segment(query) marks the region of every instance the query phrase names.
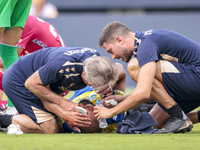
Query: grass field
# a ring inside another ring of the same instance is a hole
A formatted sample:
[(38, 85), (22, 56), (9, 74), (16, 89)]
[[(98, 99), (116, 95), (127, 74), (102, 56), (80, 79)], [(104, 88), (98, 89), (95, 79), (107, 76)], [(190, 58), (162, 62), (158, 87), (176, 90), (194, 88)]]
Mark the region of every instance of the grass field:
[(52, 134), (48, 135), (36, 134), (10, 135), (5, 134), (7, 133), (0, 133), (1, 145), (0, 150), (67, 150), (125, 150), (130, 150), (128, 149), (137, 150), (198, 150), (200, 145), (199, 139), (200, 133), (200, 125), (195, 125), (192, 131), (187, 133), (181, 134), (173, 134), (155, 135), (151, 134), (147, 135), (145, 134), (141, 134), (137, 135), (133, 134), (126, 135), (114, 133), (90, 134)]
[[(130, 150), (128, 149), (137, 150), (198, 150), (200, 146), (199, 137), (200, 139), (200, 124), (196, 124), (191, 132), (186, 133), (182, 134), (162, 134), (164, 135), (142, 134), (137, 135), (135, 134), (118, 134), (114, 132), (110, 133), (94, 134), (49, 134), (47, 135), (37, 134), (9, 135), (6, 134), (6, 132), (0, 132), (0, 137), (1, 145), (0, 150)], [(129, 87), (126, 92), (129, 93), (132, 91)], [(70, 93), (69, 97), (71, 95), (74, 93)]]

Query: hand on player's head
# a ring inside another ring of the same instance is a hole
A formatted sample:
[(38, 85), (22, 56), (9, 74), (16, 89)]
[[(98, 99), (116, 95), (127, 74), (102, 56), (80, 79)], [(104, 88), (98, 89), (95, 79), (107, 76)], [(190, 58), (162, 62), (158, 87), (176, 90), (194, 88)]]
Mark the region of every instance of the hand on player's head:
[(83, 134), (84, 133), (99, 133), (103, 130), (100, 128), (99, 127), (99, 122), (98, 122), (96, 117), (94, 115), (93, 110), (94, 112), (94, 107), (95, 105), (91, 102), (88, 100), (84, 100), (86, 101), (83, 101), (79, 103), (79, 107), (81, 107), (85, 109), (86, 110), (87, 110), (89, 118), (91, 119), (91, 123), (89, 127), (82, 127), (80, 128)]
[(108, 84), (109, 85), (105, 88), (98, 91), (97, 94), (100, 94), (101, 96), (105, 94), (111, 95), (112, 93), (112, 87)]

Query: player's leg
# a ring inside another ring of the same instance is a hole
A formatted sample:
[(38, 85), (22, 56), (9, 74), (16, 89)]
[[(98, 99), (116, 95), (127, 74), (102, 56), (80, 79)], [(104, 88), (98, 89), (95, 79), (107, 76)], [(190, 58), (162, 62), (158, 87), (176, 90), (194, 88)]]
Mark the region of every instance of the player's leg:
[(19, 115), (14, 115), (0, 114), (0, 120), (1, 128), (6, 128), (11, 124), (19, 125), (21, 130), (24, 132), (29, 133), (40, 133), (47, 134), (58, 133), (60, 128), (58, 124), (57, 123), (55, 118), (49, 120), (41, 123), (39, 124), (35, 123), (29, 116), (23, 114)]
[[(44, 109), (42, 103), (37, 99), (30, 99), (25, 97), (25, 94), (23, 96), (19, 96), (23, 93), (28, 93), (31, 94), (28, 91), (24, 92), (15, 91), (13, 94), (13, 89), (9, 87), (10, 88), (5, 87), (5, 92), (9, 97), (12, 101), (16, 108), (19, 114), (20, 115), (14, 115), (13, 119), (12, 120), (12, 124), (15, 124), (20, 125), (21, 130), (27, 133), (58, 133), (59, 129), (59, 127), (53, 114)], [(4, 125), (5, 121), (1, 121), (0, 124)], [(3, 115), (0, 115), (0, 119), (2, 116)], [(10, 116), (12, 115), (7, 115)]]
[[(17, 90), (16, 93), (13, 94), (8, 92), (7, 88), (5, 88), (5, 92), (9, 97), (12, 101), (16, 108), (19, 114), (20, 115), (14, 115), (13, 120), (12, 118), (12, 123), (20, 125), (21, 130), (27, 133), (58, 133), (59, 129), (59, 127), (53, 114), (44, 109), (42, 103), (37, 99), (31, 99), (23, 97), (19, 97), (21, 96), (17, 94), (18, 92)], [(11, 91), (13, 90), (12, 88)]]
[[(156, 91), (163, 87), (159, 86), (159, 83), (156, 88), (154, 85), (152, 92), (153, 91), (154, 91), (153, 96), (158, 102), (163, 104), (163, 100), (165, 101), (164, 102), (170, 98), (167, 97), (173, 98), (177, 103), (173, 107), (169, 108), (165, 107), (167, 112), (170, 116), (171, 117), (166, 125), (160, 133), (166, 133), (164, 132), (171, 129), (167, 128), (170, 126), (170, 128), (175, 127), (175, 125), (172, 125), (173, 119), (177, 118), (179, 123), (181, 127), (181, 131), (178, 127), (176, 130), (169, 132), (182, 132), (189, 131), (193, 127), (191, 122), (187, 116), (184, 114), (189, 112), (200, 105), (198, 103), (194, 105), (195, 107), (191, 109), (193, 107), (193, 102), (189, 105), (185, 105), (185, 104), (184, 100), (188, 101), (188, 99), (193, 100), (195, 100), (199, 98), (199, 86), (200, 82), (199, 78), (200, 78), (198, 73), (194, 73), (196, 68), (191, 68), (179, 63), (175, 62), (163, 61), (159, 61), (157, 64), (157, 68), (161, 68), (156, 70), (156, 79), (162, 83), (163, 83), (164, 87), (164, 88), (167, 92), (168, 96), (165, 93), (165, 97), (162, 92), (161, 94)], [(184, 107), (186, 107), (190, 108), (188, 112), (186, 108)], [(185, 113), (183, 113), (184, 110)]]
[[(155, 127), (158, 128), (162, 128), (165, 124), (166, 123), (168, 118), (169, 118), (169, 114), (164, 110), (157, 104), (151, 109), (150, 113), (155, 120), (158, 124), (159, 125)], [(129, 60), (128, 70), (131, 77), (135, 82), (137, 82), (138, 74), (139, 74), (139, 70), (140, 70), (138, 62), (136, 58), (133, 58), (130, 62)], [(198, 114), (193, 112), (188, 114), (191, 119), (192, 122), (195, 123), (198, 121), (197, 115)], [(161, 74), (160, 69), (161, 71), (160, 66), (160, 64), (158, 64), (157, 67), (157, 78), (161, 81), (162, 81), (162, 77), (160, 76)], [(161, 88), (163, 88), (163, 91), (164, 89), (163, 85)], [(160, 90), (160, 88), (157, 88), (157, 90)], [(155, 84), (154, 86), (154, 91), (155, 89)], [(158, 81), (157, 83), (159, 83)]]
[(33, 1), (29, 0), (24, 1), (20, 0), (10, 0), (6, 1), (0, 0), (1, 6), (0, 5), (1, 11), (1, 17), (0, 19), (3, 20), (0, 24), (0, 27), (6, 27), (3, 33), (2, 34), (0, 41), (1, 42), (0, 47), (0, 55), (2, 59), (4, 64), (4, 68), (7, 69), (12, 63), (18, 59), (17, 54), (17, 44), (21, 36), (22, 30), (24, 26), (28, 16), (30, 10), (31, 2)]
[[(46, 134), (57, 133), (59, 132), (60, 128), (56, 121), (55, 117), (51, 114), (43, 111), (39, 109), (32, 107), (32, 108), (23, 105), (21, 101), (18, 101), (18, 104), (19, 102), (21, 106), (20, 108), (25, 114), (14, 115), (10, 115), (4, 114), (6, 115), (0, 115), (0, 123), (2, 128), (5, 128), (12, 124), (20, 125), (20, 127), (23, 132), (30, 133), (42, 133)], [(20, 112), (18, 106), (15, 107), (18, 109), (19, 113)], [(11, 121), (11, 116), (13, 116)], [(32, 109), (33, 108), (33, 111)], [(26, 114), (28, 115), (25, 115)]]
[[(10, 37), (12, 38), (12, 36), (16, 38), (15, 31), (13, 35), (8, 37), (7, 39), (9, 31), (5, 31), (8, 30), (8, 27), (12, 27), (11, 17), (16, 3), (17, 3), (17, 0), (13, 0), (13, 1), (10, 0), (6, 1), (0, 0), (0, 15), (1, 13), (0, 20), (1, 20), (0, 27), (0, 34), (1, 36), (0, 41), (0, 55), (3, 60), (5, 60), (4, 56), (1, 56), (5, 54), (1, 54), (2, 53), (8, 48), (8, 51), (14, 51), (16, 54), (16, 46), (18, 42), (13, 43), (10, 44), (10, 40), (13, 42), (12, 39), (10, 39)], [(21, 35), (18, 35), (16, 40), (19, 40), (20, 36)], [(9, 47), (9, 46), (11, 46), (10, 50)], [(10, 61), (10, 58), (9, 60), (6, 61)], [(22, 30), (22, 29), (23, 28), (19, 29)], [(20, 31), (19, 34), (21, 33)], [(7, 47), (6, 45), (7, 43)], [(15, 59), (16, 61), (16, 58)]]
[[(166, 123), (169, 117), (169, 114), (164, 110), (157, 104), (155, 105), (154, 106), (149, 113), (150, 113), (150, 114), (158, 124), (158, 125), (153, 128), (159, 128), (159, 129), (163, 127)], [(193, 124), (198, 123), (200, 122), (200, 111), (193, 111), (191, 112), (190, 112), (187, 114), (190, 119), (191, 120)]]
[(149, 113), (154, 119), (158, 124), (158, 125), (153, 128), (159, 128), (159, 129), (163, 127), (166, 123), (169, 117), (169, 114), (164, 110), (157, 104), (156, 103), (152, 109), (151, 109)]
[[(162, 78), (160, 69), (160, 65), (158, 63), (157, 66), (157, 75), (156, 73), (157, 78), (161, 81), (159, 81), (155, 78), (153, 83), (153, 87), (152, 91), (153, 93), (152, 92), (151, 97), (154, 92), (155, 93), (154, 95), (155, 97), (153, 99), (157, 98), (157, 96), (159, 97), (161, 96), (164, 97), (161, 101), (161, 103), (162, 103), (168, 108), (169, 108), (175, 104), (175, 103), (172, 98), (168, 95), (162, 84)], [(139, 64), (137, 60), (137, 58), (134, 58), (130, 60), (127, 69), (128, 67), (128, 71), (131, 78), (137, 83), (138, 79), (138, 77), (140, 70)], [(153, 98), (149, 98), (149, 101), (152, 101), (152, 99)], [(160, 95), (158, 94), (162, 94), (163, 95), (158, 96)], [(157, 99), (159, 100), (159, 98)], [(168, 100), (169, 99), (171, 100)]]
[(11, 26), (10, 25), (10, 19), (9, 21), (10, 16), (6, 9), (10, 8), (7, 6), (9, 3), (9, 1), (1, 0), (0, 1), (0, 15), (1, 13), (0, 18), (1, 22), (0, 23), (0, 40), (1, 38), (1, 37), (5, 29), (5, 27)]
[(4, 32), (1, 38), (0, 43), (1, 41), (0, 46), (0, 53), (2, 61), (3, 61), (5, 71), (14, 61), (18, 60), (17, 49), (17, 44), (20, 38), (22, 32), (22, 28), (20, 27), (14, 27), (5, 31)]
[[(9, 45), (1, 43), (0, 44), (0, 56), (2, 60), (4, 65), (4, 69), (6, 70), (10, 65), (18, 59), (17, 52), (17, 46)], [(9, 110), (11, 110), (9, 113), (14, 114), (17, 112), (15, 111), (12, 113), (12, 110), (15, 110), (14, 107), (14, 106), (10, 100), (8, 98), (8, 106), (10, 107)], [(3, 38), (4, 36), (4, 34), (3, 33), (2, 39), (5, 39)]]
[[(198, 100), (177, 100), (177, 102), (182, 109), (188, 116), (192, 122), (193, 124), (198, 123), (200, 122), (200, 110), (196, 111), (192, 111), (195, 109), (199, 107), (200, 105), (200, 101)], [(158, 124), (159, 125), (154, 128), (162, 128), (165, 124), (166, 123), (168, 118), (169, 118), (169, 114), (167, 113), (165, 108), (163, 106), (158, 103), (158, 104), (155, 105), (150, 112), (150, 114), (155, 120)]]
[(12, 124), (20, 125), (20, 127), (23, 132), (30, 133), (42, 133), (46, 134), (57, 133), (59, 132), (59, 127), (57, 123), (55, 118), (49, 120), (38, 124), (33, 121), (29, 116), (23, 114), (21, 115), (14, 115), (12, 119)]
[[(27, 1), (19, 0), (12, 0), (4, 1), (2, 0), (0, 1), (2, 10), (3, 10), (1, 16), (3, 18), (0, 18), (2, 20), (7, 20), (1, 24), (0, 27), (6, 27), (5, 30), (2, 35), (0, 41), (1, 42), (0, 47), (0, 56), (2, 59), (4, 64), (4, 68), (5, 70), (14, 62), (18, 59), (17, 50), (17, 44), (20, 38), (21, 34), (29, 13), (32, 1), (33, 0), (25, 0)], [(13, 107), (13, 106), (12, 102), (8, 99), (8, 107)]]
[(24, 87), (24, 80), (18, 77), (16, 81), (17, 72), (13, 71), (18, 66), (14, 64), (6, 70), (4, 74), (3, 81), (3, 86), (5, 94), (9, 97), (15, 106), (17, 110), (20, 115), (17, 116), (13, 118), (16, 124), (19, 124), (25, 132), (30, 132), (49, 133), (53, 133), (58, 132), (57, 130), (58, 128), (54, 115), (45, 109), (41, 101), (35, 96), (29, 90)]

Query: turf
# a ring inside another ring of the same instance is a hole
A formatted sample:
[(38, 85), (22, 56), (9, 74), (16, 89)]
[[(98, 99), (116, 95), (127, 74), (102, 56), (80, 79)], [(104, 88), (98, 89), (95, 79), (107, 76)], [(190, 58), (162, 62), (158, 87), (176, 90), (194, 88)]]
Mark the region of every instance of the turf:
[(160, 150), (158, 149), (167, 150), (188, 150), (199, 149), (200, 144), (199, 140), (200, 130), (200, 125), (195, 125), (192, 131), (187, 133), (182, 134), (168, 134), (158, 135), (148, 134), (150, 135), (145, 134), (141, 134), (137, 135), (133, 134), (126, 134), (128, 135), (114, 133), (92, 134), (48, 134), (50, 135), (34, 134), (12, 135), (8, 135), (5, 133), (0, 133), (1, 145), (1, 150), (45, 150), (62, 150), (66, 149), (73, 150), (108, 150), (106, 149), (113, 150), (127, 150), (131, 149), (138, 150), (138, 149), (145, 150)]

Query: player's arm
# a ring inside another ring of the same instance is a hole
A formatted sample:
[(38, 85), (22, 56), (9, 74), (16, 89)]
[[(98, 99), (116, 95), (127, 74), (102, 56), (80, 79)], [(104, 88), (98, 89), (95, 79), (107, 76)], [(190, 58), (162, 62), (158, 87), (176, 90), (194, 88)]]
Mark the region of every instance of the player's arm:
[(85, 121), (85, 115), (81, 113), (70, 111), (66, 111), (61, 107), (58, 105), (54, 103), (53, 103), (43, 100), (40, 101), (43, 103), (45, 109), (46, 109), (51, 112), (52, 112), (68, 123), (68, 125), (79, 132), (81, 132), (79, 128), (77, 127), (89, 127), (89, 125), (85, 125), (78, 121), (80, 120)]
[(39, 72), (37, 71), (31, 75), (26, 81), (25, 83), (25, 87), (31, 91), (33, 93), (39, 98), (43, 100), (48, 101), (52, 103), (57, 103), (55, 104), (61, 105), (61, 102), (62, 100), (60, 96), (54, 93), (48, 88), (44, 86), (39, 75)]
[(150, 97), (152, 86), (155, 74), (156, 68), (156, 62), (154, 61), (152, 62), (150, 62), (141, 67), (138, 78), (138, 82), (136, 87), (134, 91), (123, 101), (116, 106), (111, 109), (108, 109), (104, 107), (100, 107), (96, 106), (94, 108), (95, 117), (99, 118), (97, 119), (104, 118), (110, 118), (125, 111), (129, 110), (136, 107), (142, 103), (147, 99)]
[[(135, 81), (137, 83), (138, 82), (138, 78), (140, 70), (140, 68), (137, 58), (134, 58), (130, 60), (127, 67), (129, 74), (133, 81)], [(152, 97), (150, 97), (144, 102), (148, 102), (147, 103), (155, 101)]]
[[(86, 126), (90, 124), (90, 119), (86, 116), (88, 115), (83, 115), (81, 114), (82, 118), (77, 118), (76, 117), (76, 116), (81, 113), (75, 113), (75, 112), (79, 112), (77, 108), (76, 107), (77, 105), (71, 101), (63, 98), (51, 91), (48, 87), (44, 86), (40, 78), (38, 71), (37, 71), (29, 77), (26, 81), (25, 83), (25, 87), (31, 91), (33, 93), (45, 103), (49, 105), (46, 105), (47, 110), (48, 110), (54, 113), (60, 117), (73, 127), (74, 125), (75, 127), (77, 123), (79, 123)], [(63, 114), (66, 114), (66, 112), (70, 113), (72, 117), (65, 118), (64, 119)], [(76, 120), (76, 122), (73, 122), (73, 117), (76, 118)], [(59, 112), (58, 109), (59, 109), (61, 110)], [(61, 109), (59, 108), (63, 108)], [(78, 115), (79, 117), (80, 115)]]
[(18, 58), (24, 49), (20, 47), (17, 48), (17, 52)]
[(0, 68), (3, 69), (4, 69), (4, 67), (2, 59), (0, 57)]
[(65, 108), (66, 111), (74, 111), (78, 112), (77, 107), (76, 109), (76, 104), (70, 101), (63, 98), (51, 91), (48, 87), (44, 86), (39, 75), (39, 72), (37, 71), (29, 77), (26, 81), (25, 83), (25, 87), (31, 91), (33, 93), (39, 98), (45, 101), (57, 104), (58, 105)]

